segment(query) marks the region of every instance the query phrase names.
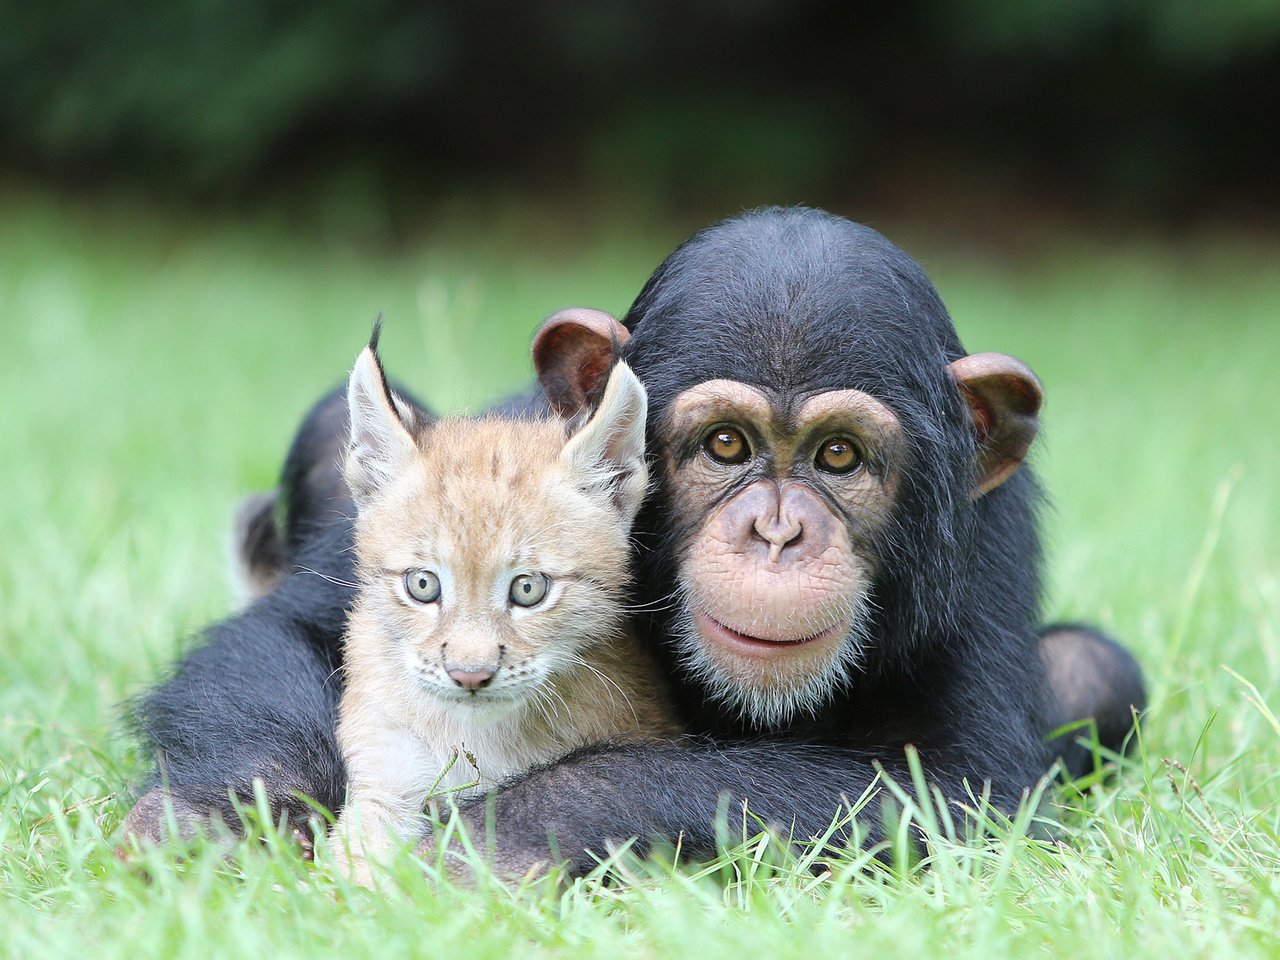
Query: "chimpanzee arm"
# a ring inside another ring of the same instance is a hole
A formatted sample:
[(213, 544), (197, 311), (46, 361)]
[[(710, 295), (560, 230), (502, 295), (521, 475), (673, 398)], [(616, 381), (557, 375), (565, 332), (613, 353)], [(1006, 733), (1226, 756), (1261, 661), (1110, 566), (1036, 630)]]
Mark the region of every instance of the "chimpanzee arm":
[(340, 691), (340, 641), (351, 597), (350, 524), (333, 524), (294, 559), (295, 568), (274, 591), (238, 614), (211, 627), (200, 644), (181, 660), (171, 678), (131, 703), (132, 722), (145, 748), (152, 750), (157, 764), (146, 794), (130, 814), (126, 829), (150, 839), (162, 838), (167, 814), (159, 788), (167, 788), (181, 829), (195, 829), (219, 814), (229, 826), (237, 824), (228, 793), (252, 802), (255, 778), (263, 781), (274, 812), (287, 811), (295, 824), (305, 822), (311, 814), (303, 794), (337, 811), (342, 801), (346, 778), (334, 735)]
[[(892, 794), (877, 778), (882, 771), (909, 794), (915, 793), (904, 744), (915, 745), (926, 782), (951, 803), (970, 805), (985, 792), (994, 808), (1010, 814), (1048, 768), (1048, 752), (1038, 733), (1041, 672), (1031, 644), (993, 633), (971, 643), (955, 636), (919, 656), (915, 673), (868, 684), (828, 712), (846, 718), (814, 739), (794, 731), (780, 737), (689, 738), (667, 743), (616, 743), (587, 747), (504, 785), (490, 797), (469, 801), (460, 811), (473, 838), (484, 839), (492, 830), (494, 864), (501, 872), (520, 874), (537, 862), (563, 858), (575, 872), (589, 869), (611, 844), (637, 837), (640, 852), (652, 841), (677, 843), (690, 858), (714, 855), (725, 815), (731, 828), (741, 822), (743, 803), (752, 816), (800, 842), (821, 837), (875, 786), (856, 820), (864, 846), (882, 839), (883, 804)], [(833, 837), (837, 846), (850, 838), (846, 832)], [(964, 819), (952, 806), (953, 821)]]
[[(493, 831), (495, 865), (507, 873), (521, 873), (532, 864), (549, 859), (553, 848), (576, 873), (590, 869), (594, 862), (588, 850), (603, 856), (610, 843), (637, 837), (642, 851), (652, 839), (678, 843), (687, 857), (710, 856), (716, 849), (718, 824), (727, 813), (730, 827), (741, 818), (744, 801), (751, 815), (801, 841), (821, 836), (875, 783), (879, 766), (910, 792), (912, 780), (904, 752), (777, 741), (745, 741), (733, 743), (621, 744), (587, 748), (504, 787), (493, 798), (474, 800), (461, 811), (476, 840)], [(950, 800), (968, 803), (985, 788), (974, 766), (951, 751), (921, 753), (927, 777)], [(996, 807), (1011, 812), (1023, 791), (1034, 783), (1034, 774), (1018, 772), (1011, 781), (991, 785), (991, 800)], [(882, 785), (857, 818), (864, 844), (881, 839), (881, 801), (888, 795)]]

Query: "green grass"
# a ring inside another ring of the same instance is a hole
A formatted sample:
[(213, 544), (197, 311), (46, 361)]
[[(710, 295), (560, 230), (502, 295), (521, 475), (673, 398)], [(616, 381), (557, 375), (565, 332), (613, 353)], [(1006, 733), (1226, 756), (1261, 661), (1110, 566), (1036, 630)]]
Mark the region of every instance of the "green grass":
[(1015, 352), (1043, 375), (1049, 401), (1035, 459), (1055, 502), (1046, 518), (1053, 617), (1095, 621), (1130, 643), (1148, 669), (1153, 699), (1140, 754), (1118, 780), (1072, 797), (1054, 794), (1046, 811), (1068, 824), (1060, 847), (1020, 838), (974, 845), (937, 842), (927, 870), (904, 876), (859, 862), (818, 878), (754, 840), (699, 875), (648, 867), (623, 884), (523, 889), (433, 887), (407, 869), (384, 895), (348, 890), (288, 855), (248, 846), (234, 865), (212, 855), (150, 859), (148, 874), (115, 861), (112, 839), (144, 761), (118, 734), (115, 705), (162, 673), (192, 629), (229, 609), (224, 550), (231, 509), (242, 492), (269, 487), (292, 429), (309, 401), (345, 374), (379, 309), (388, 316), (385, 352), (392, 371), (439, 407), (479, 406), (528, 378), (527, 340), (538, 319), (560, 305), (583, 303), (621, 311), (679, 231), (545, 226), (532, 216), (466, 228), (461, 216), (395, 244), (347, 244), (340, 220), (291, 219), (286, 213), (196, 218), (127, 201), (69, 201), (12, 187), (0, 192), (0, 400), (6, 452), (0, 522), (0, 921), (8, 956), (375, 957), (388, 951), (429, 956), (862, 956), (1274, 957), (1280, 949), (1280, 521), (1274, 499), (1280, 479), (1280, 274), (1276, 247), (1210, 239), (1182, 245), (1072, 240), (1002, 263), (902, 237), (932, 272), (970, 349)]

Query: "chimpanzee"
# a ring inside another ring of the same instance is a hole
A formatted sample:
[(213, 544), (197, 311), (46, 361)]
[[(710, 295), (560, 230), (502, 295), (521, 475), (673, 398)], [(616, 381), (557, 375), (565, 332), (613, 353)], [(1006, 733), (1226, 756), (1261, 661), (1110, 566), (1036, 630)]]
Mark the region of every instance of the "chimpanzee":
[[(549, 319), (535, 338), (534, 355), (544, 399), (515, 402), (571, 415), (590, 406), (618, 349), (650, 391), (649, 440), (656, 482), (639, 522), (636, 601), (643, 637), (669, 679), (691, 738), (672, 744), (603, 744), (509, 782), (489, 799), (498, 857), (509, 866), (546, 859), (550, 840), (573, 869), (585, 869), (610, 840), (676, 838), (694, 856), (715, 849), (717, 812), (741, 806), (801, 838), (821, 835), (841, 808), (867, 791), (880, 769), (909, 784), (906, 748), (913, 744), (932, 783), (954, 801), (986, 789), (997, 807), (1009, 810), (1050, 766), (1045, 733), (1071, 719), (1095, 717), (1106, 746), (1118, 749), (1145, 694), (1137, 665), (1123, 649), (1088, 628), (1065, 627), (1037, 636), (1041, 589), (1036, 480), (1022, 462), (1036, 433), (1042, 388), (1026, 365), (1000, 353), (966, 355), (941, 300), (917, 263), (875, 231), (819, 210), (768, 208), (735, 217), (696, 234), (658, 266), (621, 324), (597, 310), (566, 310)], [(351, 598), (347, 496), (334, 469), (346, 430), (338, 393), (323, 399), (303, 424), (285, 465), (279, 554), (291, 571), (245, 611), (213, 627), (170, 679), (139, 700), (135, 715), (180, 819), (194, 824), (228, 808), (228, 792), (246, 796), (259, 776), (276, 806), (303, 820), (311, 812), (298, 793), (336, 810), (343, 801), (344, 778), (334, 740), (344, 615)], [(160, 834), (160, 795), (154, 788), (130, 814), (130, 828), (149, 837)], [(1056, 744), (1076, 773), (1089, 758), (1067, 741)], [(484, 801), (461, 808), (479, 829), (487, 816)], [(874, 799), (861, 823), (873, 839), (880, 823)]]

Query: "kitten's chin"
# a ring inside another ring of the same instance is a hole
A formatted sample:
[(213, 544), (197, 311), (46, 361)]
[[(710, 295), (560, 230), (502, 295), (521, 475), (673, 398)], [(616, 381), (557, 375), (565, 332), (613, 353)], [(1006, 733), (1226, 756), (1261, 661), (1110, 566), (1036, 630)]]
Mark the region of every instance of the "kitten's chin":
[(457, 722), (471, 725), (486, 724), (508, 718), (522, 710), (530, 702), (526, 694), (514, 694), (506, 691), (498, 692), (478, 691), (474, 693), (431, 687), (427, 692), (434, 705), (444, 710)]

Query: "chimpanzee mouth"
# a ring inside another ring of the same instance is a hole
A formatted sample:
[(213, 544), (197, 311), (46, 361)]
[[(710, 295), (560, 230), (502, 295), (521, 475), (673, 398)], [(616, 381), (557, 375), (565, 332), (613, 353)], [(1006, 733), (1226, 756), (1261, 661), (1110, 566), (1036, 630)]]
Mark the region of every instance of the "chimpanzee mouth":
[(783, 656), (797, 648), (843, 638), (850, 628), (850, 623), (842, 621), (818, 633), (791, 639), (771, 639), (752, 636), (734, 629), (699, 611), (693, 617), (695, 627), (704, 638), (730, 648), (743, 655), (760, 658)]

